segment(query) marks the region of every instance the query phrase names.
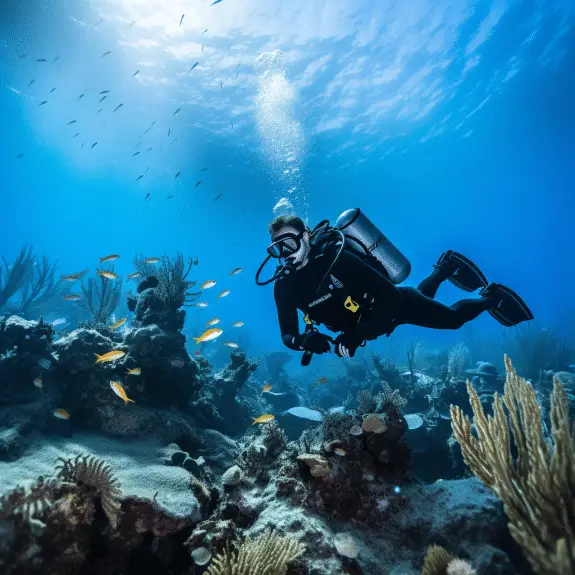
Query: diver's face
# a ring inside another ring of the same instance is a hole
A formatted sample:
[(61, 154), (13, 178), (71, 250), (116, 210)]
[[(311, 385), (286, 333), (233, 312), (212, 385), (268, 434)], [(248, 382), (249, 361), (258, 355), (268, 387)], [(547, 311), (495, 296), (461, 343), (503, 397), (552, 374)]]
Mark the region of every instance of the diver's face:
[(299, 269), (307, 263), (310, 249), (310, 236), (308, 231), (304, 231), (302, 236), (295, 228), (289, 227), (282, 228), (271, 235), (272, 243), (286, 234), (291, 234), (300, 237), (300, 244), (298, 249), (293, 253), (285, 257), (285, 261)]

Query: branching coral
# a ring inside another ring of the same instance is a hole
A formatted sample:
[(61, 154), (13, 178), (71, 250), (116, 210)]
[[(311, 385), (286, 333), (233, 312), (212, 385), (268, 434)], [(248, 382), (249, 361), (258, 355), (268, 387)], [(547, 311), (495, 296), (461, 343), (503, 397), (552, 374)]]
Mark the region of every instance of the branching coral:
[(2, 258), (4, 265), (0, 265), (0, 309), (2, 309), (5, 305), (20, 288), (25, 280), (33, 261), (32, 250), (31, 246), (24, 245), (11, 267), (4, 258)]
[(61, 463), (58, 467), (57, 478), (63, 481), (84, 485), (96, 491), (100, 498), (102, 507), (112, 526), (116, 528), (119, 522), (121, 513), (121, 506), (119, 500), (121, 493), (119, 482), (114, 476), (111, 468), (104, 460), (79, 454), (73, 459), (60, 459)]
[(362, 390), (358, 392), (357, 399), (357, 404), (356, 412), (358, 416), (362, 416), (368, 413), (374, 412), (376, 408), (376, 401), (373, 395), (370, 390)]
[(134, 266), (140, 273), (142, 277), (148, 277), (155, 276), (158, 280), (158, 284), (156, 288), (156, 292), (158, 296), (162, 301), (167, 309), (177, 309), (183, 306), (190, 306), (199, 296), (201, 292), (189, 293), (188, 290), (195, 286), (196, 282), (187, 280), (187, 278), (194, 264), (191, 258), (185, 263), (182, 254), (178, 254), (174, 259), (166, 255), (162, 256), (160, 263), (152, 265), (146, 262), (145, 258), (141, 255), (136, 257), (133, 262)]
[[(51, 263), (45, 255), (39, 263), (32, 252), (32, 247), (25, 244), (11, 267), (3, 258), (4, 266), (0, 266), (0, 310), (12, 299), (13, 309), (12, 311), (25, 318), (34, 318), (51, 309), (60, 294), (61, 282), (55, 279), (56, 265)], [(12, 298), (19, 292), (17, 302)]]
[(306, 547), (294, 538), (289, 536), (280, 536), (270, 531), (254, 539), (247, 539), (235, 552), (228, 547), (214, 558), (212, 564), (207, 571), (207, 575), (286, 575), (288, 563), (302, 554)]
[(376, 411), (380, 413), (390, 411), (390, 410), (398, 412), (405, 407), (407, 403), (407, 399), (401, 396), (399, 390), (393, 390), (387, 382), (383, 380), (382, 385), (382, 390), (376, 397)]
[(505, 360), (507, 374), (503, 400), (495, 393), (492, 416), (486, 416), (478, 393), (468, 381), (467, 386), (478, 436), (472, 433), (472, 423), (459, 407), (451, 406), (452, 429), (460, 445), (464, 459), (470, 470), (501, 498), (508, 518), (510, 532), (521, 547), (536, 573), (540, 575), (566, 575), (575, 573), (575, 489), (575, 426), (570, 427), (566, 394), (559, 380), (555, 378), (551, 401), (551, 435), (545, 438), (541, 413), (534, 389), (528, 381), (518, 376), (506, 355)]
[(436, 545), (431, 545), (428, 549), (424, 561), (422, 575), (475, 575), (476, 572), (469, 563), (463, 560), (452, 557), (443, 547)]
[[(84, 295), (84, 299), (82, 302), (83, 307), (92, 314), (93, 318), (96, 323), (103, 323), (107, 321), (116, 308), (118, 304), (122, 289), (122, 280), (119, 278), (115, 280), (106, 279), (105, 277), (100, 276), (97, 278), (89, 278), (86, 286), (82, 282), (82, 291)], [(109, 271), (114, 271), (112, 267)]]
[(21, 487), (17, 487), (0, 498), (0, 521), (8, 519), (10, 517), (19, 517), (23, 520), (28, 520), (36, 516), (52, 504), (55, 498), (56, 484), (52, 481), (44, 481), (41, 477), (37, 482), (28, 489)]

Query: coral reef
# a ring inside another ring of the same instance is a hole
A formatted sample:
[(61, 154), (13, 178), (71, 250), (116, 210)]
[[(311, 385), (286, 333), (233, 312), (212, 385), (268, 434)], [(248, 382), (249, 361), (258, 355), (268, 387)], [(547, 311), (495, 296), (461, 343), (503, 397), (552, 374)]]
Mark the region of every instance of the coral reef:
[(296, 538), (277, 535), (271, 532), (252, 539), (248, 539), (240, 546), (238, 551), (232, 551), (228, 548), (213, 559), (213, 563), (207, 570), (207, 575), (225, 575), (229, 573), (234, 573), (238, 575), (265, 575), (269, 573), (276, 575), (285, 575), (287, 571), (287, 564), (292, 561), (304, 552), (305, 547)]
[(186, 266), (182, 255), (178, 254), (174, 259), (164, 255), (157, 264), (150, 264), (141, 256), (135, 258), (133, 264), (140, 273), (141, 280), (137, 288), (138, 296), (129, 296), (128, 301), (128, 309), (134, 313), (134, 321), (141, 326), (157, 325), (160, 329), (172, 332), (180, 332), (183, 328), (186, 314), (182, 307), (189, 306), (199, 297), (199, 292), (188, 292), (197, 282), (187, 280), (193, 266), (193, 262), (190, 258)]
[(218, 430), (231, 436), (235, 436), (242, 433), (251, 422), (250, 413), (257, 411), (253, 408), (254, 402), (239, 396), (251, 374), (258, 368), (258, 362), (249, 360), (245, 353), (232, 349), (229, 365), (219, 372), (209, 375), (203, 380), (201, 393), (199, 398), (193, 402), (192, 408), (199, 422), (205, 427)]
[[(467, 386), (478, 435), (472, 433), (471, 422), (458, 407), (453, 406), (451, 410), (454, 434), (461, 447), (465, 462), (477, 476), (502, 499), (512, 535), (523, 550), (534, 570), (541, 575), (565, 575), (575, 572), (575, 519), (571, 511), (575, 497), (575, 428), (570, 424), (567, 399), (561, 383), (555, 378), (551, 404), (551, 428), (549, 436), (545, 434), (539, 405), (532, 384), (517, 375), (510, 360), (505, 357), (507, 376), (503, 400), (496, 394), (492, 408), (493, 416), (487, 416), (476, 391), (469, 382)], [(513, 452), (510, 437), (515, 447)]]

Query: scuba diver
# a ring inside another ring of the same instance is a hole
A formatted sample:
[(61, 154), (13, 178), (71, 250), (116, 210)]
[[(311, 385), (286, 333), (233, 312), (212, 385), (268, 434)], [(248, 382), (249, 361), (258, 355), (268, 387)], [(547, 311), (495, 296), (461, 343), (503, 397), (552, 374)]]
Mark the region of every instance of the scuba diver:
[[(487, 310), (502, 325), (511, 326), (533, 318), (530, 310), (517, 294), (503, 285), (488, 282), (477, 266), (461, 254), (448, 250), (441, 255), (432, 273), (415, 288), (395, 285), (404, 281), (410, 273), (411, 265), (405, 257), (358, 208), (343, 212), (333, 227), (326, 219), (311, 231), (297, 216), (281, 216), (268, 225), (272, 242), (267, 250), (268, 255), (255, 275), (259, 286), (275, 282), (274, 294), (282, 340), (288, 348), (304, 352), (301, 365), (308, 365), (314, 353), (321, 354), (331, 351), (331, 345), (339, 357), (351, 358), (360, 346), (383, 335), (389, 336), (397, 326), (407, 324), (436, 329), (458, 329)], [(463, 299), (449, 306), (434, 300), (438, 287), (447, 280), (468, 293), (479, 290), (479, 297)], [(259, 276), (270, 258), (280, 262), (271, 280), (260, 281)], [(320, 323), (332, 332), (340, 333), (334, 338), (320, 332), (317, 327)], [(305, 331), (300, 333), (297, 310), (304, 312)]]

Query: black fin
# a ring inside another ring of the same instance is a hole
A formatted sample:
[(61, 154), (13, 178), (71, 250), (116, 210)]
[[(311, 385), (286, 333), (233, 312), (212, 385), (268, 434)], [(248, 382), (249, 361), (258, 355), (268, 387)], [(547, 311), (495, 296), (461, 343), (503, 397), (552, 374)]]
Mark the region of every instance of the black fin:
[(533, 320), (533, 315), (529, 308), (519, 295), (509, 288), (500, 284), (491, 284), (479, 294), (490, 299), (499, 300), (499, 305), (495, 308), (488, 311), (498, 322), (507, 327), (514, 326), (524, 321)]
[(470, 260), (461, 254), (451, 250), (447, 250), (440, 257), (435, 267), (440, 268), (444, 267), (448, 268), (454, 268), (452, 272), (447, 278), (452, 284), (461, 289), (468, 292), (473, 292), (488, 285), (487, 279), (478, 267)]

